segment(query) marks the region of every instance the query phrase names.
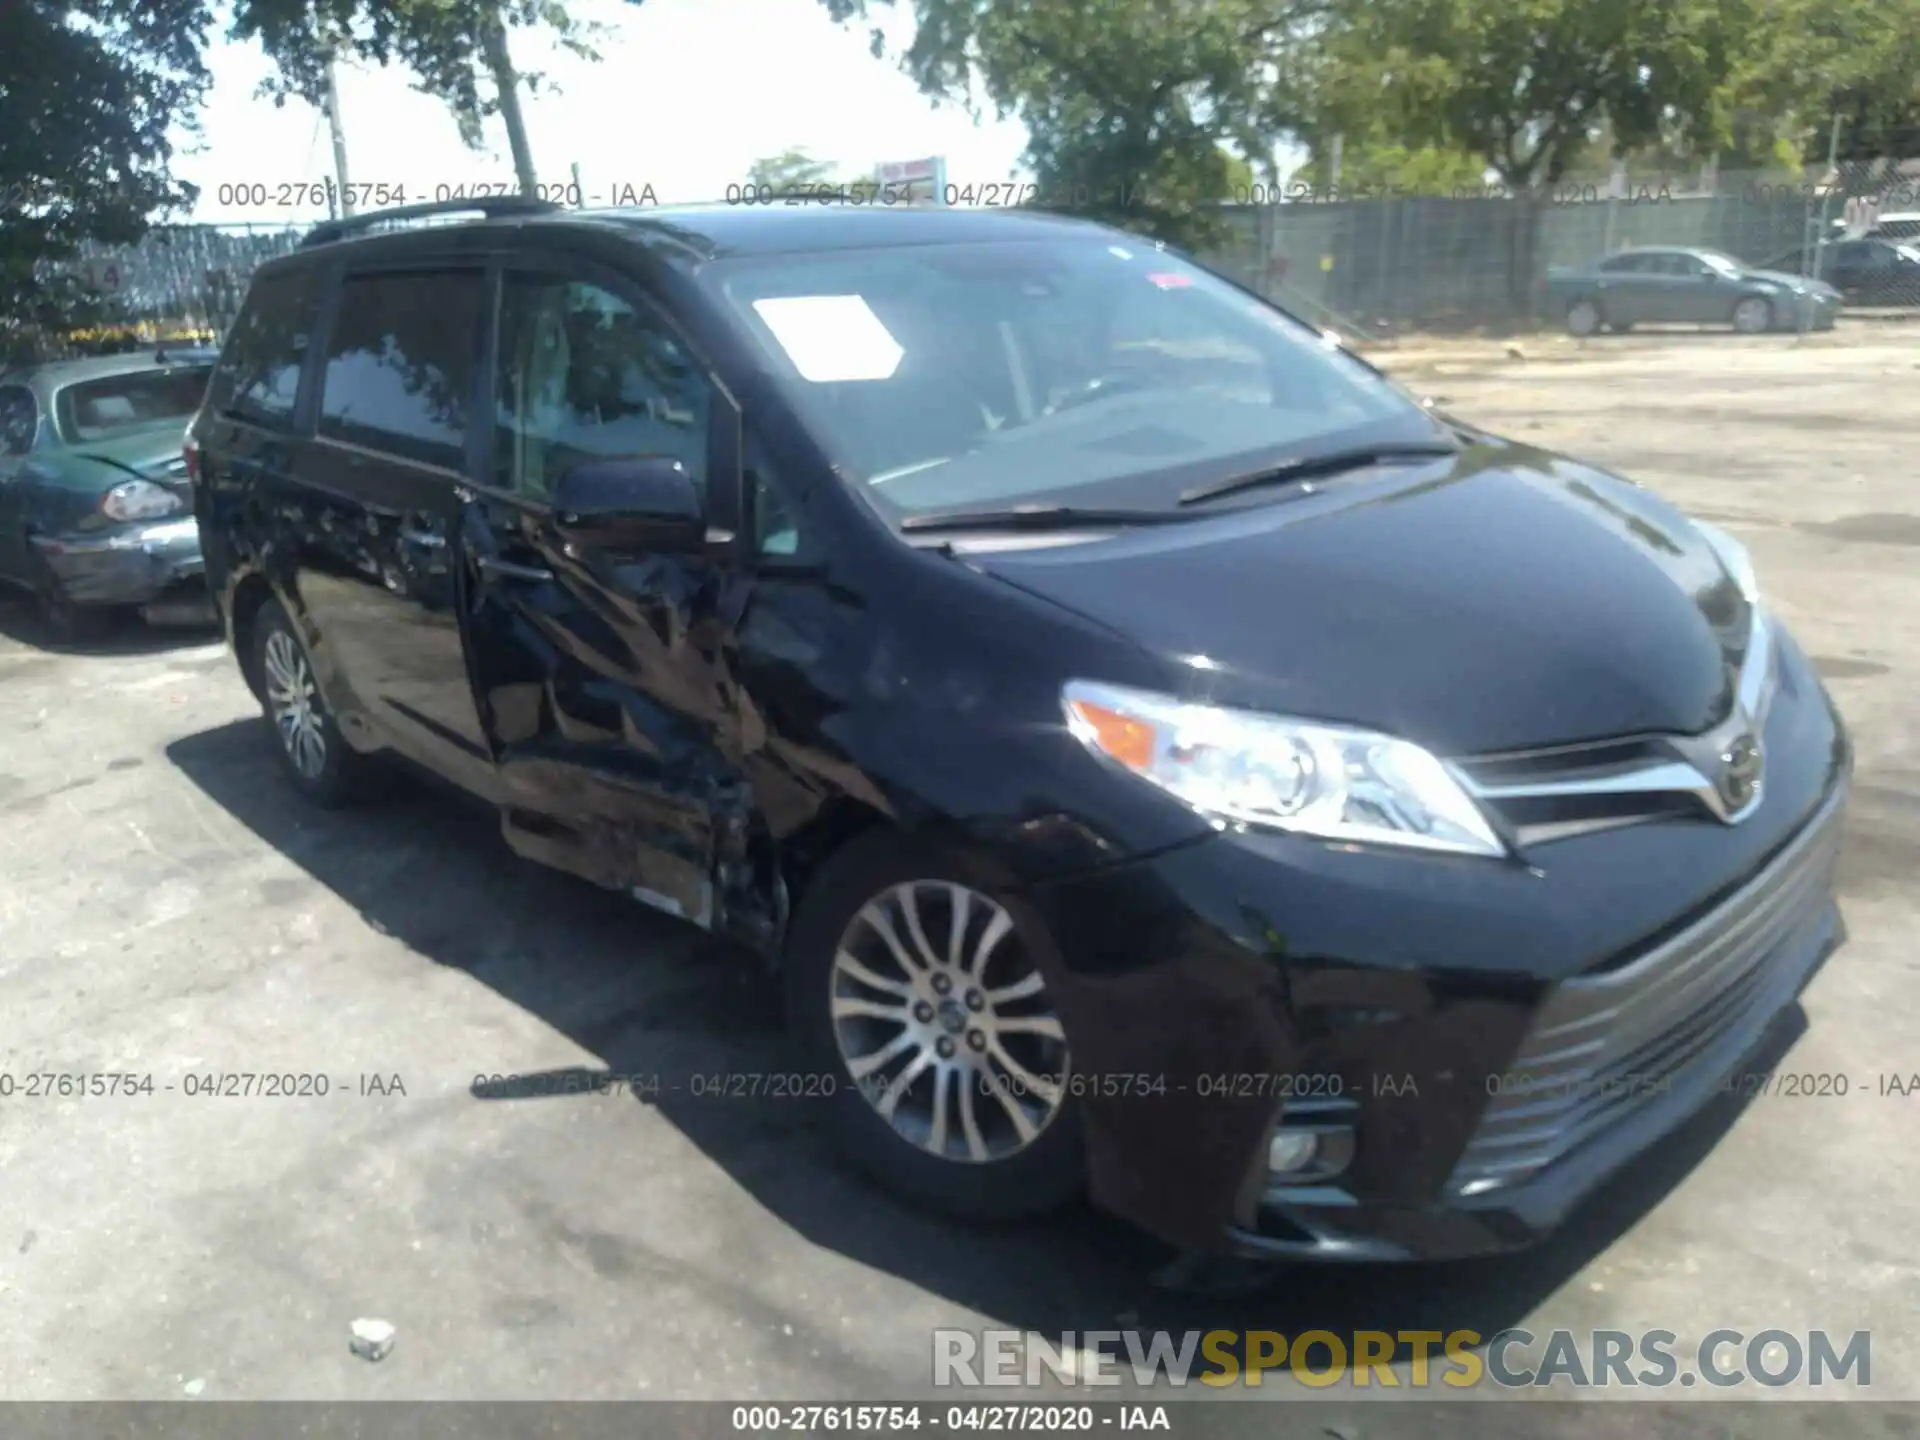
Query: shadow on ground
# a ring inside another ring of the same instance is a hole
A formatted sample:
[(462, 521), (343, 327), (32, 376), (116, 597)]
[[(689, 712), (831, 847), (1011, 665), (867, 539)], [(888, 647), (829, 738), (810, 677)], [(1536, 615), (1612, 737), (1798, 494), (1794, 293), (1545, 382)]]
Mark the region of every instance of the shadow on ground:
[[(662, 1088), (648, 1100), (765, 1208), (816, 1244), (900, 1277), (1003, 1325), (1047, 1334), (1093, 1329), (1442, 1330), (1472, 1329), (1485, 1336), (1517, 1322), (1658, 1202), (1709, 1150), (1738, 1113), (1733, 1101), (1710, 1109), (1634, 1172), (1597, 1195), (1551, 1242), (1524, 1255), (1415, 1268), (1334, 1267), (1271, 1271), (1255, 1293), (1175, 1293), (1151, 1287), (1147, 1276), (1169, 1257), (1154, 1242), (1084, 1208), (1037, 1225), (971, 1229), (909, 1210), (848, 1176), (809, 1123), (804, 1100), (696, 1097), (692, 1078), (780, 1070), (785, 1052), (775, 989), (757, 963), (633, 902), (518, 859), (466, 803), (425, 786), (401, 785), (373, 810), (321, 814), (303, 805), (281, 779), (259, 721), (243, 721), (188, 737), (167, 748), (172, 763), (210, 798), (357, 910), (369, 926), (442, 965), (456, 966), (573, 1039), (615, 1074), (659, 1076)], [(500, 1104), (607, 1104), (604, 1099), (566, 1096), (564, 1073), (537, 1098), (476, 1094)], [(1768, 1049), (1781, 1053), (1806, 1023), (1796, 1009), (1783, 1017)], [(260, 894), (260, 906), (290, 903), (286, 894)], [(478, 1071), (513, 1071), (505, 1060), (475, 1066)]]
[(162, 653), (171, 650), (206, 644), (222, 637), (219, 628), (212, 625), (150, 625), (133, 610), (106, 610), (89, 617), (84, 633), (72, 639), (61, 639), (47, 625), (34, 598), (23, 593), (0, 588), (0, 637), (47, 654), (83, 656), (126, 656)]

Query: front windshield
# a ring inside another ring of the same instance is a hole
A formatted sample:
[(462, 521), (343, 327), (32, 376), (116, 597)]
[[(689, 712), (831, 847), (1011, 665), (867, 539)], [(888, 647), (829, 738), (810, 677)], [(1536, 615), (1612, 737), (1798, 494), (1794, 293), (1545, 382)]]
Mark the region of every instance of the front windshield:
[(1261, 301), (1150, 244), (1097, 237), (934, 245), (733, 259), (709, 271), (845, 469), (895, 519), (934, 511), (1030, 505), (1172, 507), (1183, 485), (1341, 444), (1435, 439), (1436, 423), (1383, 377)]
[(1730, 257), (1716, 252), (1703, 252), (1701, 257), (1707, 265), (1725, 276), (1737, 278), (1743, 269), (1738, 262)]
[(165, 423), (184, 426), (198, 409), (208, 384), (211, 366), (197, 365), (141, 370), (69, 384), (58, 392), (56, 405), (61, 431), (69, 444), (96, 443)]

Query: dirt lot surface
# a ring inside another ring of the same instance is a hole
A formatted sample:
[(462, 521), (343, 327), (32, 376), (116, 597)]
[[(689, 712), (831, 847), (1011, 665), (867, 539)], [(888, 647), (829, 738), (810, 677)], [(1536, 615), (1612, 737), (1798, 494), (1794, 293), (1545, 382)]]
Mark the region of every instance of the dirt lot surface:
[[(1599, 1198), (1545, 1249), (1499, 1262), (1410, 1270), (1293, 1271), (1267, 1293), (1228, 1299), (1167, 1296), (1146, 1283), (1156, 1252), (1117, 1225), (1084, 1213), (1008, 1233), (964, 1230), (905, 1212), (847, 1178), (785, 1101), (693, 1097), (689, 1078), (766, 1070), (780, 1051), (772, 1001), (743, 966), (634, 905), (513, 860), (483, 817), (410, 784), (367, 813), (308, 811), (277, 778), (264, 730), (228, 656), (203, 636), (126, 635), (84, 654), (44, 649), (23, 609), (0, 614), (0, 1073), (140, 1071), (175, 1089), (143, 1096), (0, 1100), (0, 1394), (12, 1398), (880, 1398), (928, 1394), (932, 1327), (1345, 1329), (1666, 1328), (1692, 1343), (1714, 1328), (1873, 1331), (1873, 1393), (1920, 1398), (1919, 1098), (1879, 1094), (1880, 1077), (1920, 1071), (1920, 512), (1914, 421), (1920, 414), (1920, 327), (1852, 326), (1817, 340), (1635, 335), (1627, 343), (1411, 346), (1378, 358), (1463, 417), (1627, 472), (1749, 542), (1765, 587), (1828, 679), (1856, 734), (1860, 759), (1842, 885), (1852, 939), (1811, 988), (1784, 1067), (1849, 1076), (1847, 1098), (1766, 1098), (1704, 1119)], [(594, 1096), (516, 1098), (475, 1078), (572, 1068), (679, 1078), (655, 1103)], [(326, 1098), (187, 1097), (186, 1075), (325, 1075)], [(397, 1325), (397, 1349), (377, 1366), (348, 1353), (349, 1323), (364, 1315)], [(1276, 1374), (1245, 1399), (1288, 1393)]]

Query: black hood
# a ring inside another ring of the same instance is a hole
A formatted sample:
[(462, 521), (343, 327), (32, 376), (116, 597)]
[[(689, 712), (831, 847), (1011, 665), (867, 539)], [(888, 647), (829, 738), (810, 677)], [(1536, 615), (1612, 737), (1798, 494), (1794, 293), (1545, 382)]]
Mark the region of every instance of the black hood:
[(1698, 530), (1679, 512), (1629, 483), (1525, 446), (1480, 444), (1438, 464), (1342, 479), (1322, 494), (1258, 505), (1192, 523), (1132, 530), (1112, 539), (969, 554), (968, 559), (992, 575), (1102, 622), (1179, 667), (1189, 699), (1382, 728), (1449, 755), (1469, 755), (1652, 732), (1698, 733), (1724, 717), (1747, 639), (1749, 608)]

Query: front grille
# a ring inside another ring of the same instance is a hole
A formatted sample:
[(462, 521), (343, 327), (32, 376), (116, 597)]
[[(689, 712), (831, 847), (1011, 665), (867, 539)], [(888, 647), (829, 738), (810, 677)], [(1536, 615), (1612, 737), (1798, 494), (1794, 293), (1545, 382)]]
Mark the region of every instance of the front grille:
[(1752, 1038), (1789, 999), (1797, 982), (1804, 933), (1818, 918), (1832, 887), (1841, 829), (1841, 807), (1835, 795), (1784, 850), (1719, 905), (1648, 951), (1557, 986), (1545, 1001), (1518, 1056), (1503, 1077), (1449, 1183), (1454, 1191), (1513, 1183), (1555, 1162), (1644, 1106), (1703, 1077), (1705, 1069), (1728, 1062), (1727, 1042)]

